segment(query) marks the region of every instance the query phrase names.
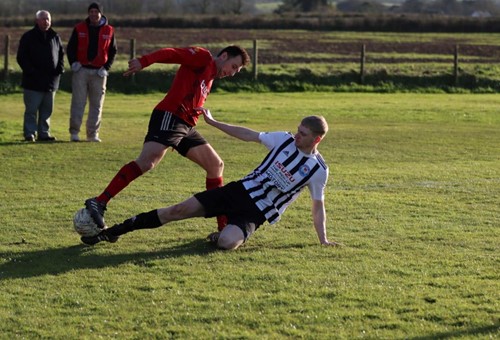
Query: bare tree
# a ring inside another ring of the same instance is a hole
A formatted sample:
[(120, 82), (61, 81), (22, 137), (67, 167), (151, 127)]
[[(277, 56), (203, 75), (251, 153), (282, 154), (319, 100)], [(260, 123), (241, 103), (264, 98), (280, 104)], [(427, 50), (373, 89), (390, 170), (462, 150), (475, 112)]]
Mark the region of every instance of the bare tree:
[(329, 0), (283, 0), (283, 3), (276, 11), (280, 13), (287, 12), (307, 12), (318, 11), (324, 8), (329, 7)]
[(255, 0), (219, 0), (216, 5), (214, 9), (214, 14), (234, 14), (238, 15), (252, 13), (256, 12), (255, 7)]
[(184, 13), (201, 14), (206, 14), (210, 13), (211, 8), (212, 4), (215, 0), (186, 0), (182, 2), (181, 6)]

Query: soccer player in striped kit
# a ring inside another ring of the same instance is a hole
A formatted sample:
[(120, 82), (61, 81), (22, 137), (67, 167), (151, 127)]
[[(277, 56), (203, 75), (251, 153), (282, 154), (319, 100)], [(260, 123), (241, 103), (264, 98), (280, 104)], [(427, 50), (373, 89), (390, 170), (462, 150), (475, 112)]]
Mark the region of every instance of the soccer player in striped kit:
[[(203, 106), (211, 89), (214, 79), (234, 76), (251, 61), (248, 54), (242, 47), (230, 45), (220, 51), (215, 58), (207, 49), (199, 47), (177, 48), (164, 48), (137, 59), (130, 60), (128, 69), (123, 75), (129, 76), (155, 63), (180, 64), (168, 93), (156, 106), (152, 112), (142, 150), (138, 158), (124, 165), (118, 172), (101, 194), (85, 201), (85, 206), (89, 210), (94, 221), (101, 228), (105, 227), (104, 215), (108, 202), (138, 177), (153, 169), (164, 157), (168, 148), (172, 147), (183, 156), (197, 164), (206, 171), (206, 189), (213, 189), (223, 185), (223, 161), (212, 147), (195, 128), (199, 116), (203, 113), (199, 108)], [(222, 230), (226, 223), (226, 217), (221, 215), (217, 217), (218, 230)]]
[(320, 116), (309, 116), (302, 119), (294, 135), (287, 132), (259, 132), (243, 127), (216, 121), (207, 109), (203, 111), (206, 122), (229, 135), (244, 141), (261, 143), (270, 150), (260, 165), (242, 179), (213, 190), (209, 190), (196, 194), (182, 203), (140, 214), (110, 228), (93, 237), (81, 237), (82, 243), (93, 245), (101, 241), (116, 242), (121, 235), (139, 229), (156, 228), (173, 221), (196, 217), (212, 217), (222, 214), (227, 216), (228, 224), (223, 230), (209, 235), (209, 239), (221, 249), (232, 250), (240, 246), (266, 221), (273, 224), (279, 221), (286, 208), (296, 199), (303, 188), (308, 187), (312, 200), (312, 219), (320, 244), (336, 246), (340, 243), (328, 241), (326, 229), (326, 214), (324, 204), (324, 191), (328, 177), (328, 168), (317, 147), (329, 129), (326, 120)]

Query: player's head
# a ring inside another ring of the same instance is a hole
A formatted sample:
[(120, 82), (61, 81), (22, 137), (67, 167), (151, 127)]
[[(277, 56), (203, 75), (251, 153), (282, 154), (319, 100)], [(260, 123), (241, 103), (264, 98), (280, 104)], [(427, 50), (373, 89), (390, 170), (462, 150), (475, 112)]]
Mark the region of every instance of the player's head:
[(247, 66), (250, 62), (250, 58), (246, 50), (236, 45), (230, 45), (220, 51), (217, 56), (220, 57), (223, 53), (227, 53), (230, 59), (231, 58), (232, 58), (240, 56), (242, 57), (242, 67)]
[(51, 24), (51, 16), (49, 12), (45, 10), (40, 10), (36, 12), (36, 23), (39, 29), (43, 31), (47, 31), (50, 28)]
[(328, 130), (328, 125), (324, 117), (320, 116), (310, 116), (303, 118), (300, 124), (297, 129), (297, 133), (295, 135), (295, 144), (297, 148), (306, 153), (309, 153), (313, 152), (321, 141)]
[(328, 125), (324, 117), (320, 116), (316, 116), (314, 115), (312, 116), (308, 116), (302, 119), (301, 124), (302, 125), (308, 128), (313, 134), (316, 138), (318, 136), (322, 138), (328, 131)]
[(223, 78), (229, 76), (233, 76), (250, 63), (250, 58), (246, 50), (238, 46), (234, 45), (230, 45), (220, 51), (217, 56), (217, 78)]

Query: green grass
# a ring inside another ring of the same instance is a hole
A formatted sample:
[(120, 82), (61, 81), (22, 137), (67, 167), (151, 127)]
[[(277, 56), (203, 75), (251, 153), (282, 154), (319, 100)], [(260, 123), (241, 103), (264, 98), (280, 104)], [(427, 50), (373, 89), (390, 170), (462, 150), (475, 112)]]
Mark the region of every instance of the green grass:
[[(276, 226), (263, 226), (242, 248), (233, 252), (216, 251), (203, 240), (215, 227), (215, 220), (196, 219), (174, 223), (155, 230), (140, 231), (123, 236), (118, 243), (84, 247), (72, 229), (72, 216), (86, 198), (99, 193), (122, 165), (138, 156), (151, 109), (163, 95), (107, 95), (100, 144), (66, 143), (70, 95), (59, 91), (52, 121), (53, 133), (62, 141), (50, 144), (29, 144), (22, 142), (22, 94), (3, 96), (0, 114), (0, 219), (0, 338), (107, 339), (223, 338), (234, 339), (355, 339), (481, 339), (498, 338), (500, 323), (499, 229), (500, 225), (500, 133), (499, 96), (491, 95), (312, 93), (212, 94), (206, 104), (218, 119), (260, 130), (295, 130), (301, 116), (322, 113), (330, 123), (330, 131), (319, 149), (330, 165), (330, 178), (326, 193), (329, 238), (346, 244), (341, 248), (320, 247), (311, 222), (309, 194), (305, 192)], [(204, 188), (204, 172), (175, 153), (170, 153), (154, 171), (135, 181), (110, 203), (106, 217), (110, 225), (138, 213), (177, 202)], [(225, 159), (225, 181), (237, 179), (252, 169), (265, 155), (264, 147), (237, 141), (200, 122), (199, 129)]]

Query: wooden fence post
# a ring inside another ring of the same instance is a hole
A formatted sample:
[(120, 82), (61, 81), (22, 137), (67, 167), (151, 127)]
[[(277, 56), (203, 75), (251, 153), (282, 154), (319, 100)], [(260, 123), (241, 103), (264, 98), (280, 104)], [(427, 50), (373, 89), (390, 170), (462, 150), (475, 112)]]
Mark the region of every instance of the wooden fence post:
[(458, 59), (459, 51), (459, 47), (458, 43), (455, 47), (454, 56), (454, 68), (453, 72), (454, 80), (454, 85), (457, 86), (458, 86), (459, 80), (459, 72)]
[(365, 72), (366, 46), (367, 45), (363, 44), (361, 49), (360, 66), (360, 84), (363, 85), (365, 80)]
[[(130, 39), (130, 60), (135, 59), (136, 57), (136, 40), (134, 39)], [(131, 76), (131, 80), (134, 84), (135, 82), (135, 74), (132, 74)]]
[(258, 51), (257, 40), (253, 40), (253, 57), (252, 72), (254, 81), (256, 81), (258, 77), (258, 72), (257, 68), (258, 62)]
[(3, 78), (5, 80), (7, 80), (9, 71), (9, 61), (10, 41), (10, 36), (6, 34), (5, 39), (4, 59), (4, 63)]

